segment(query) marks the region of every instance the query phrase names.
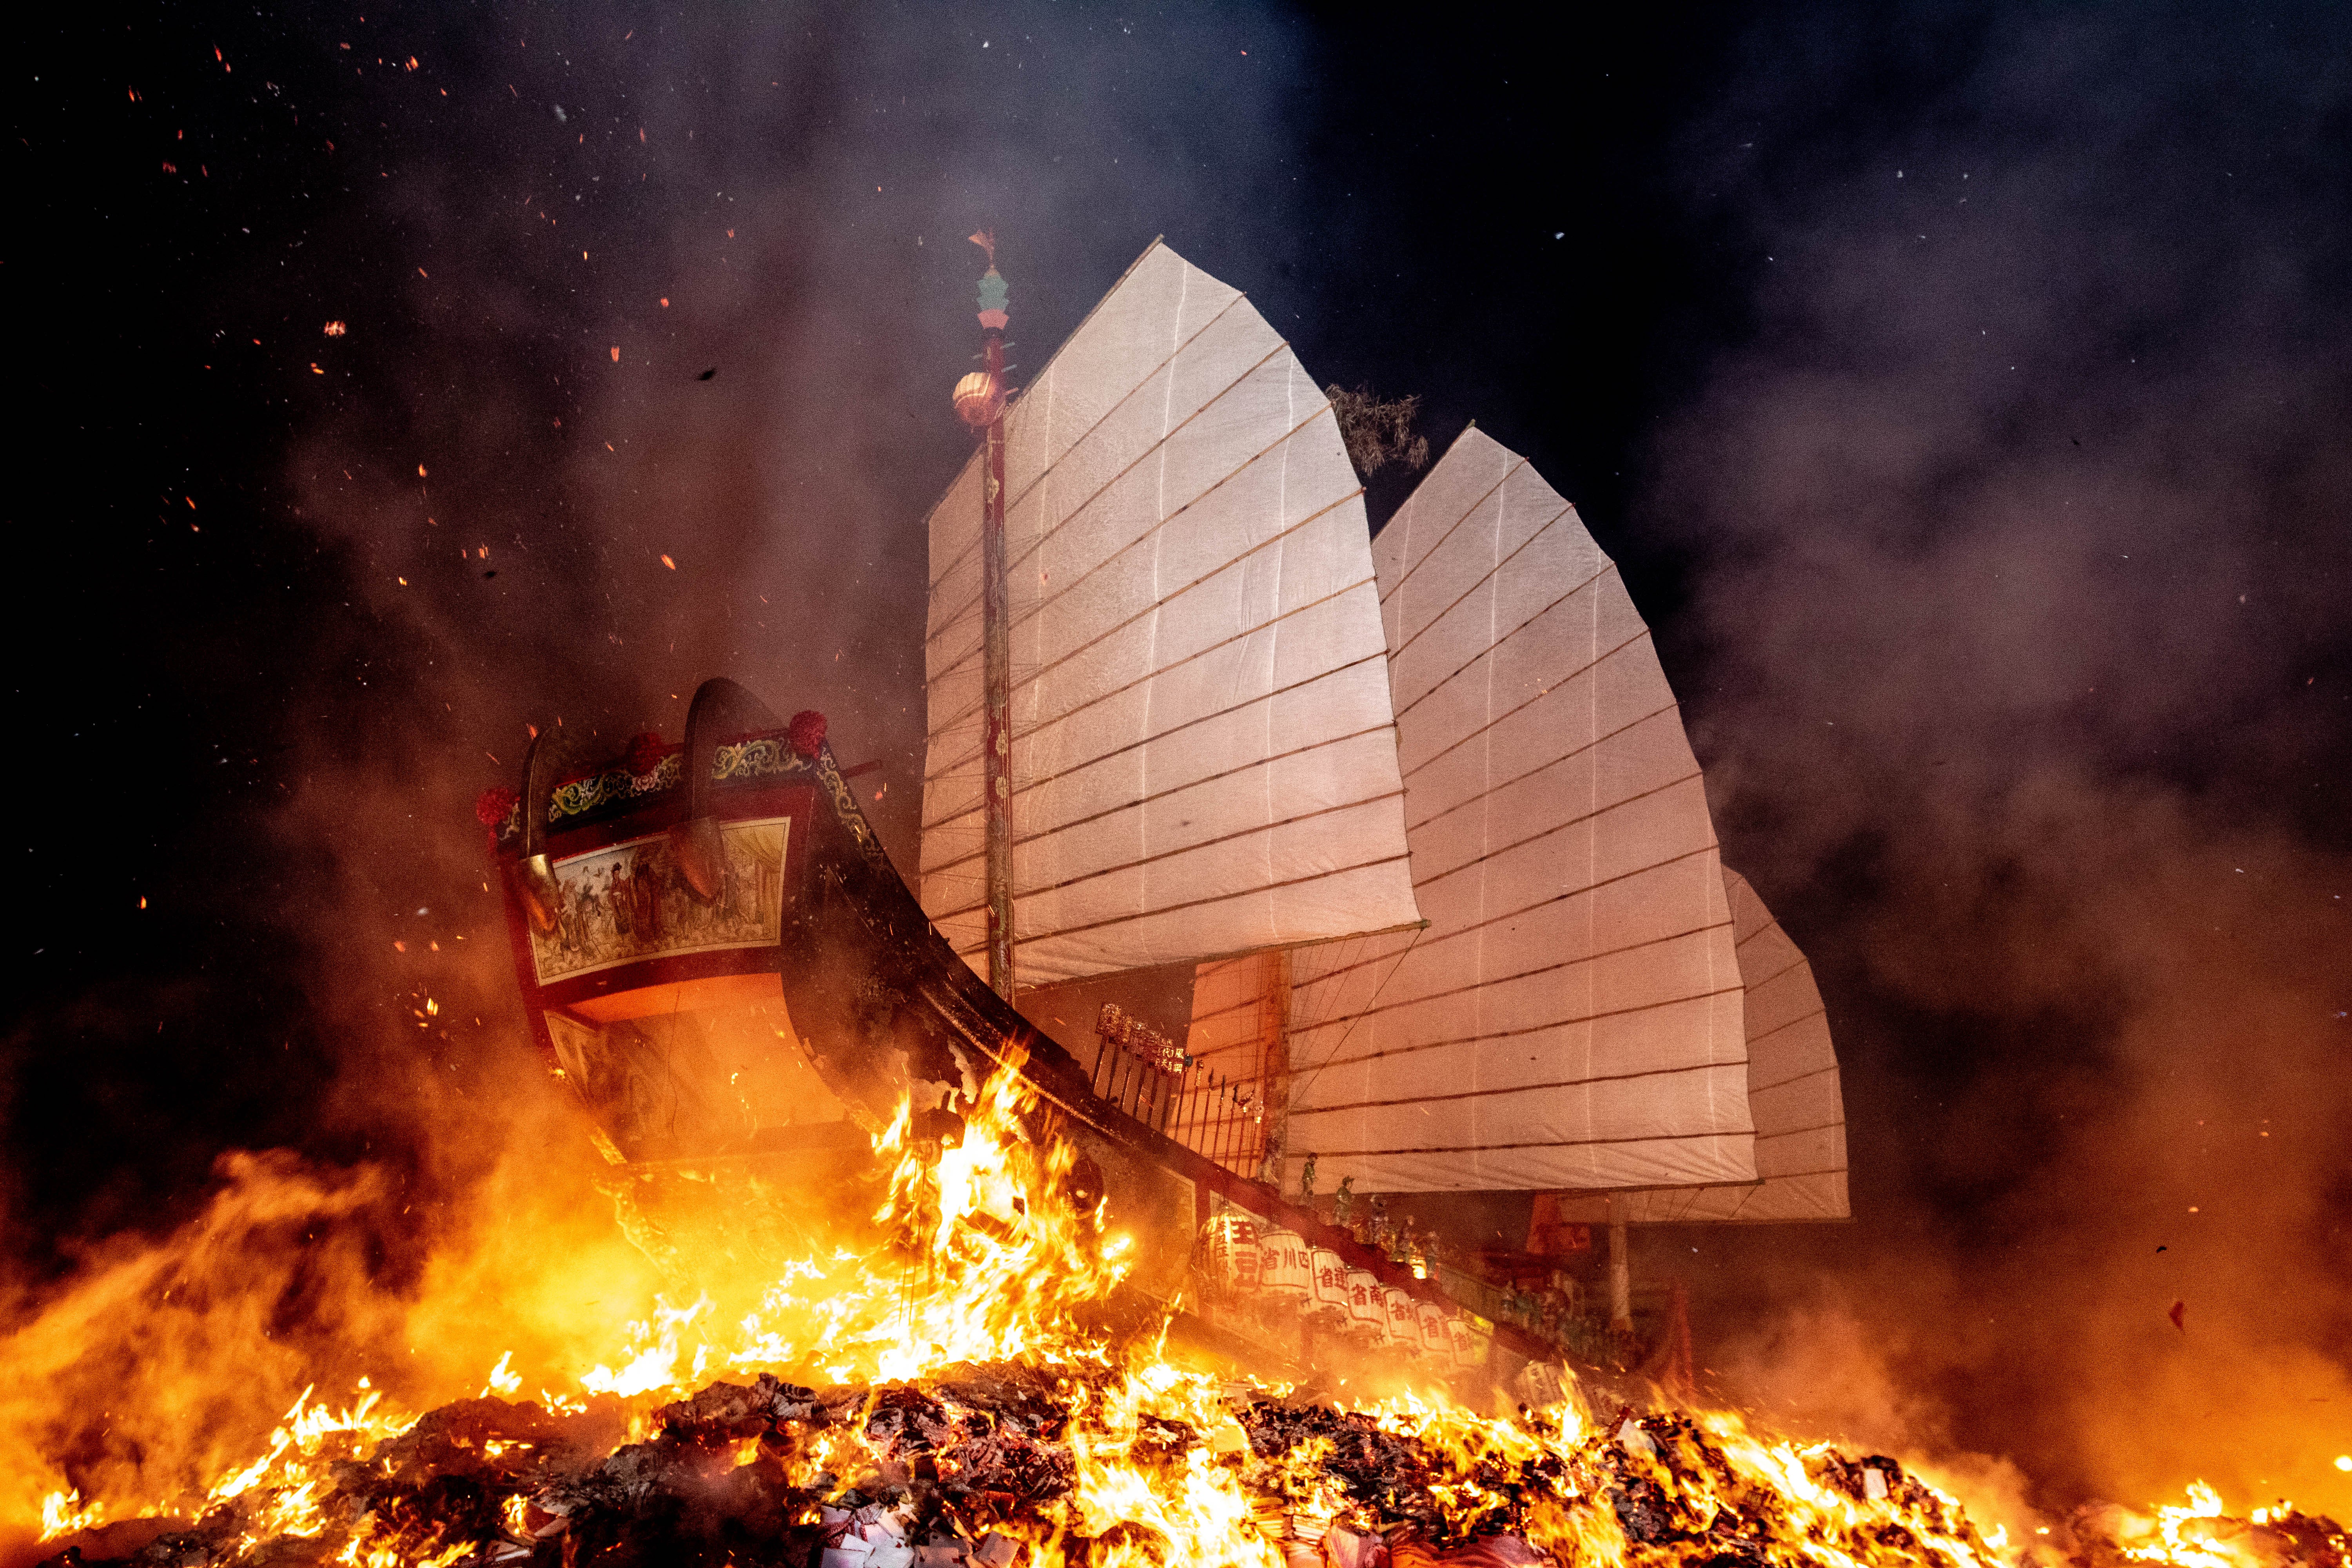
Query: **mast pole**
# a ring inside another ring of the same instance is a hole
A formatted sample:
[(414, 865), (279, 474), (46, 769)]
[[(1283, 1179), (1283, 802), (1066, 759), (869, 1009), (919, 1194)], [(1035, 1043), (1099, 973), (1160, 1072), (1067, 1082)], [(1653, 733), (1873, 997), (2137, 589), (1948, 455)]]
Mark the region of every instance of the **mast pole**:
[(1608, 1279), (1610, 1303), (1610, 1329), (1613, 1334), (1627, 1335), (1633, 1331), (1629, 1247), (1625, 1222), (1617, 1213), (1617, 1199), (1612, 1194), (1608, 1200)]
[(1003, 386), (1007, 287), (994, 265), (992, 232), (983, 230), (971, 237), (988, 255), (990, 264), (978, 287), (988, 399), (983, 434), (983, 509), (982, 540), (985, 729), (983, 756), (988, 969), (990, 987), (1010, 1003), (1014, 996), (1009, 615), (1009, 598), (1004, 520), (1005, 431)]

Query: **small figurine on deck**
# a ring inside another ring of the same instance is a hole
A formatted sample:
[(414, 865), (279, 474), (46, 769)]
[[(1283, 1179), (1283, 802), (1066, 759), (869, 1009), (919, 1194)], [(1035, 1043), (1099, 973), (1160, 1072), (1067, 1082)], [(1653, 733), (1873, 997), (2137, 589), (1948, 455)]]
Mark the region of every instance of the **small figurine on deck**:
[(1396, 1260), (1408, 1266), (1416, 1279), (1429, 1279), (1432, 1273), (1433, 1258), (1432, 1234), (1420, 1229), (1416, 1216), (1408, 1215), (1404, 1226), (1402, 1251)]
[(1301, 1173), (1299, 1199), (1301, 1206), (1311, 1212), (1314, 1208), (1317, 1160), (1314, 1154), (1310, 1153), (1306, 1156)]
[(1343, 1229), (1349, 1228), (1354, 1196), (1352, 1190), (1353, 1176), (1343, 1176), (1335, 1195), (1333, 1224)]

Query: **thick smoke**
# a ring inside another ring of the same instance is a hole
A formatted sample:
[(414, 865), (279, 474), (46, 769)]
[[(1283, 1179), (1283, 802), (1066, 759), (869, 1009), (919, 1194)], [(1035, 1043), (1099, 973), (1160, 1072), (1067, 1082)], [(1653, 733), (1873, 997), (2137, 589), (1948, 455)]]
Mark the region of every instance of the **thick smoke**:
[[(1246, 15), (1203, 13), (1183, 22), (1080, 24), (1010, 9), (989, 20), (718, 17), (632, 26), (627, 17), (559, 9), (451, 31), (451, 120), (403, 126), (398, 169), (339, 243), (393, 234), (417, 265), (399, 280), (371, 391), (303, 432), (289, 466), (308, 518), (365, 553), (372, 601), (417, 626), (447, 669), (451, 751), (516, 749), (526, 721), (586, 723), (608, 741), (636, 726), (677, 731), (694, 682), (728, 671), (782, 706), (828, 710), (845, 753), (892, 761), (884, 820), (902, 845), (913, 830), (927, 510), (969, 444), (945, 399), (978, 342), (970, 294), (985, 258), (965, 236), (993, 228), (1013, 290), (1017, 383), (1157, 231), (1188, 224), (1212, 255), (1283, 220), (1272, 177), (1286, 143), (1280, 68), (1209, 72), (1203, 52)], [(1153, 83), (1171, 71), (1194, 82), (1200, 100), (1177, 117)]]
[[(1655, 440), (1647, 513), (1701, 561), (1682, 686), (1727, 847), (1816, 959), (1844, 1058), (1856, 1224), (1834, 1234), (1658, 1240), (1656, 1263), (1712, 1270), (1704, 1311), (1736, 1386), (1767, 1405), (1888, 1441), (1971, 1448), (2021, 1463), (2052, 1500), (2151, 1497), (2200, 1474), (2235, 1499), (2352, 1507), (2347, 1480), (2327, 1464), (2352, 1434), (2351, 1162), (2352, 849), (2345, 832), (2352, 529), (2351, 220), (2325, 132), (2347, 112), (2341, 66), (2315, 69), (2308, 17), (2175, 14), (2163, 27), (2115, 11), (1920, 22), (1891, 37), (1790, 21), (1752, 36), (1744, 85), (1693, 143), (1727, 151), (1704, 175), (1724, 230), (1764, 254), (1748, 346), (1716, 363), (1698, 399)], [(1810, 108), (1873, 72), (1906, 107), (1858, 124)], [(1757, 1280), (1770, 1279), (1786, 1315), (1756, 1315)]]

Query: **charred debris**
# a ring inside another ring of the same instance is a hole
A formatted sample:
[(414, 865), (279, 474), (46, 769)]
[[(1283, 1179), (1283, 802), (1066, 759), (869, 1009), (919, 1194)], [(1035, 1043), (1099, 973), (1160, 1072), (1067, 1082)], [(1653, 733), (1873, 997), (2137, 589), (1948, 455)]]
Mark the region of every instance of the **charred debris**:
[[(803, 1387), (764, 1373), (749, 1385), (719, 1382), (656, 1411), (637, 1441), (616, 1399), (567, 1414), (488, 1397), (437, 1408), (397, 1437), (333, 1463), (313, 1534), (257, 1535), (268, 1498), (247, 1494), (190, 1517), (123, 1521), (70, 1537), (43, 1568), (118, 1563), (150, 1568), (394, 1563), (550, 1568), (739, 1564), (764, 1568), (1005, 1568), (1039, 1562), (1182, 1563), (1188, 1560), (1145, 1523), (1084, 1524), (1074, 1448), (1115, 1447), (1158, 1490), (1206, 1466), (1238, 1480), (1270, 1554), (1294, 1568), (1475, 1568), (1545, 1562), (1749, 1565), (1824, 1560), (1939, 1564), (2000, 1561), (1957, 1504), (1886, 1458), (1809, 1449), (1802, 1459), (1812, 1495), (1755, 1482), (1697, 1421), (1675, 1413), (1622, 1411), (1569, 1443), (1551, 1415), (1521, 1409), (1516, 1443), (1427, 1442), (1370, 1417), (1232, 1386), (1228, 1421), (1213, 1431), (1147, 1415), (1118, 1416), (1108, 1375), (996, 1363), (959, 1368), (927, 1383)], [(2232, 1562), (2287, 1567), (2352, 1564), (2342, 1526), (2290, 1511), (2262, 1523), (2218, 1518), (2190, 1521)], [(2085, 1510), (2031, 1562), (2122, 1568), (2137, 1516)]]

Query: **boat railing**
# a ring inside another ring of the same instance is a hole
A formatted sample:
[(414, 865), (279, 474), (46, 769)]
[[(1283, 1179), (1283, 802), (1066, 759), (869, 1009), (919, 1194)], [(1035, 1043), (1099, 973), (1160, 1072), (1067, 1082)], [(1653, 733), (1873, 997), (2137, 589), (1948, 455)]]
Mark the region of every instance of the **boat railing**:
[(1230, 1076), (1189, 1057), (1175, 1043), (1114, 1005), (1106, 1005), (1097, 1027), (1098, 1046), (1090, 1076), (1093, 1093), (1126, 1115), (1237, 1175), (1254, 1174), (1263, 1157), (1264, 1109), (1260, 1081)]
[(1659, 1314), (1648, 1290), (1635, 1289), (1633, 1333), (1614, 1333), (1586, 1298), (1548, 1314), (1533, 1300), (1449, 1259), (1404, 1258), (1366, 1235), (1363, 1222), (1349, 1227), (1322, 1201), (1292, 1202), (1257, 1179), (1265, 1155), (1264, 1080), (1223, 1072), (1200, 1060), (1115, 1005), (1106, 1005), (1097, 1024), (1097, 1045), (1090, 1069), (1076, 1060), (1069, 1064), (1085, 1071), (1095, 1104), (1087, 1118), (1117, 1138), (1125, 1124), (1146, 1141), (1164, 1140), (1213, 1168), (1186, 1173), (1211, 1183), (1223, 1198), (1262, 1220), (1339, 1252), (1351, 1267), (1368, 1268), (1383, 1281), (1467, 1310), (1495, 1340), (1523, 1358), (1558, 1360), (1591, 1368), (1633, 1366), (1648, 1356)]

